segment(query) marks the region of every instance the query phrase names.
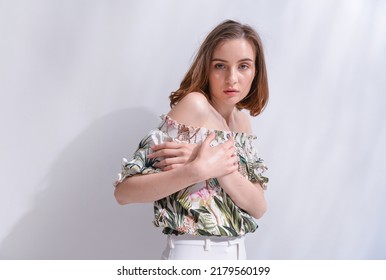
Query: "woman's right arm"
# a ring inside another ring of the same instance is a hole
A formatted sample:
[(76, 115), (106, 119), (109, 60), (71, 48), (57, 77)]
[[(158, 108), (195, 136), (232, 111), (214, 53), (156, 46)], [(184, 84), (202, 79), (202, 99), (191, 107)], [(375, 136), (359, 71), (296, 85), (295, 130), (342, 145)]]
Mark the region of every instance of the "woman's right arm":
[(144, 175), (137, 175), (127, 178), (121, 183), (117, 184), (114, 194), (118, 203), (122, 205), (130, 203), (152, 202), (167, 196), (177, 191), (182, 188), (200, 181), (199, 172), (195, 171), (194, 166), (188, 165), (184, 165), (184, 166), (173, 170), (169, 172), (163, 172)]
[(126, 178), (125, 180), (117, 185), (114, 194), (117, 201), (121, 205), (130, 203), (151, 202), (158, 200), (196, 183), (211, 178), (223, 176), (231, 173), (238, 169), (238, 157), (234, 157), (234, 147), (232, 139), (223, 144), (211, 147), (210, 142), (215, 138), (215, 134), (211, 133), (200, 146), (195, 159), (192, 161), (178, 168), (173, 169), (166, 172), (155, 173), (146, 175), (138, 175)]

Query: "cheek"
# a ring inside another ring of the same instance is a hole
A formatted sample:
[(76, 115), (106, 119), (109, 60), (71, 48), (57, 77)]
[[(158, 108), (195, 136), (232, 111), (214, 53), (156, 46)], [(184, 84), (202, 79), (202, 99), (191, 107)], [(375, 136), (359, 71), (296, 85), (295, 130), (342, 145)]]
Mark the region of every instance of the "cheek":
[(252, 84), (254, 77), (254, 73), (252, 72), (248, 72), (250, 73), (245, 73), (244, 77), (243, 75), (244, 82), (245, 82), (247, 86), (250, 86)]
[(217, 74), (211, 74), (209, 77), (209, 83), (210, 87), (214, 87), (219, 84), (219, 83), (221, 80), (221, 75)]

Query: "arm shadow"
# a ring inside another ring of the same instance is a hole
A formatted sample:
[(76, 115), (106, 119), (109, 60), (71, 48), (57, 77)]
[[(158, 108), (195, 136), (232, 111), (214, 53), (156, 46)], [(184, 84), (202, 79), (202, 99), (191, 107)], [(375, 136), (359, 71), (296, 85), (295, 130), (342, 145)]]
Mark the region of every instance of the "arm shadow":
[(153, 204), (134, 204), (123, 206), (118, 205), (113, 195), (114, 188), (112, 184), (120, 170), (120, 165), (122, 157), (130, 158), (143, 136), (158, 124), (159, 120), (153, 113), (144, 108), (130, 108), (112, 113), (97, 120), (68, 144), (51, 166), (45, 178), (37, 188), (43, 190), (35, 197), (30, 211), (20, 219), (0, 246), (0, 259), (159, 259), (164, 245), (164, 239), (159, 229), (152, 226), (153, 212)]

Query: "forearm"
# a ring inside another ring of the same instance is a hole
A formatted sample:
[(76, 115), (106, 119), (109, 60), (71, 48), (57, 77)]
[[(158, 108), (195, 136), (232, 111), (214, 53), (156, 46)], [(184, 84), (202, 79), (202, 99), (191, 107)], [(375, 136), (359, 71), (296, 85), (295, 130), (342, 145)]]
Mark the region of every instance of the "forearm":
[(259, 183), (253, 183), (248, 180), (237, 171), (233, 172), (233, 173), (217, 178), (220, 185), (224, 190), (231, 198), (235, 203), (239, 207), (244, 210), (257, 219), (262, 217), (266, 211), (267, 207), (266, 202), (264, 195), (264, 191), (261, 187)]
[(189, 186), (208, 179), (220, 177), (231, 173), (237, 170), (237, 166), (235, 157), (233, 157), (234, 151), (233, 142), (227, 142), (223, 144), (212, 147), (210, 145), (216, 134), (210, 133), (201, 145), (194, 161), (187, 163), (180, 167), (163, 172), (145, 175), (138, 175), (127, 178), (116, 186), (115, 193), (115, 197), (119, 204), (123, 204), (145, 202), (152, 202), (161, 199)]
[(125, 180), (117, 185), (114, 194), (117, 201), (120, 205), (131, 203), (152, 202), (158, 200), (196, 183), (202, 180), (193, 164), (189, 164), (176, 169), (171, 170), (167, 172), (163, 172), (145, 175), (138, 175), (126, 178)]

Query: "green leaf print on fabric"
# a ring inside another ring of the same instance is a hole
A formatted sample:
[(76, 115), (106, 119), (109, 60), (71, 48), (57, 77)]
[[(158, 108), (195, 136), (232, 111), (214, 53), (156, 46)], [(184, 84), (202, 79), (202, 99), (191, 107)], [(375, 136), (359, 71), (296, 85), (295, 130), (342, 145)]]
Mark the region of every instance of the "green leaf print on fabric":
[[(240, 236), (256, 230), (257, 226), (255, 219), (242, 209), (241, 210), (223, 190), (215, 177), (195, 184), (154, 202), (154, 217), (153, 224), (158, 227), (163, 227), (163, 234), (186, 234), (208, 236), (214, 235), (219, 236)], [(153, 165), (161, 159), (151, 159), (147, 157), (153, 145), (169, 141), (181, 143), (191, 143), (198, 144), (202, 143), (210, 132), (215, 132), (216, 136), (210, 145), (214, 146), (223, 143), (232, 137), (234, 141), (239, 160), (239, 172), (246, 178), (252, 182), (259, 182), (265, 190), (268, 178), (261, 175), (267, 168), (253, 147), (253, 141), (257, 138), (253, 135), (228, 131), (212, 130), (201, 127), (193, 127), (181, 124), (166, 116), (162, 116), (162, 122), (157, 129), (150, 131), (148, 135), (141, 140), (132, 160), (122, 160), (122, 171), (117, 182), (121, 182), (127, 177), (139, 174), (162, 172)]]

